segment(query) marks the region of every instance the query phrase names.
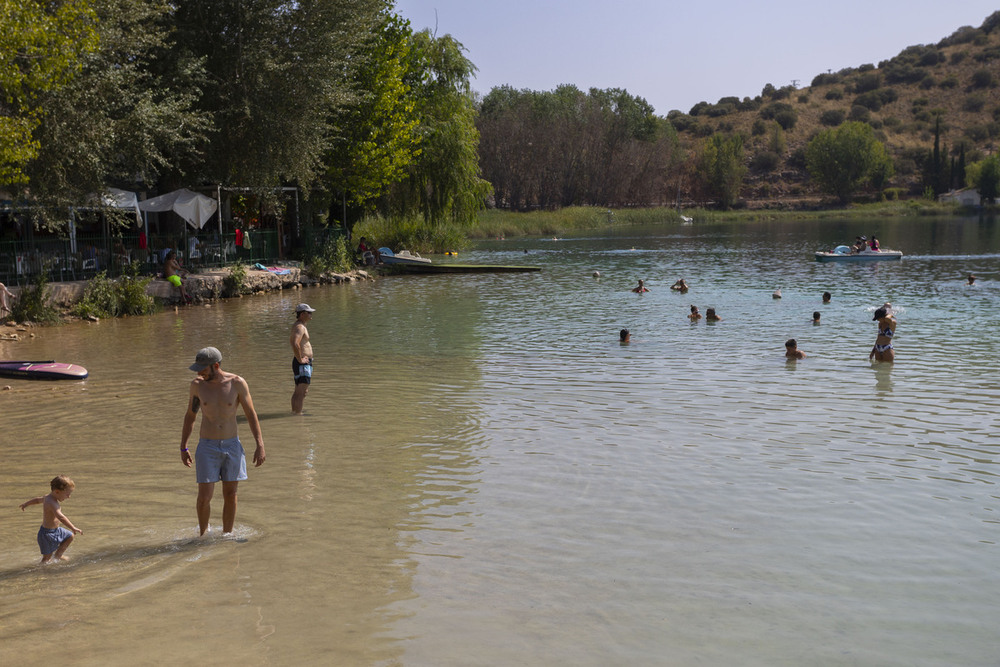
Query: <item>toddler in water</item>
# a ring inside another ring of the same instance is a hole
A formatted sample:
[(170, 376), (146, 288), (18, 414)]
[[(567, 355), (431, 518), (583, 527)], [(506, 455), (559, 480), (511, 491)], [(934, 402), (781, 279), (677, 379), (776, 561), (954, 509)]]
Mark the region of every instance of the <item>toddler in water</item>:
[[(54, 478), (50, 484), (51, 492), (47, 495), (34, 498), (24, 502), (19, 506), (22, 511), (28, 506), (38, 504), (43, 504), (43, 520), (37, 536), (38, 543), (42, 554), (42, 563), (49, 562), (54, 556), (56, 560), (65, 560), (64, 554), (72, 542), (76, 533), (82, 534), (83, 531), (75, 527), (69, 519), (62, 513), (60, 503), (69, 498), (75, 487), (74, 482), (68, 477), (61, 475)], [(69, 530), (58, 524), (63, 523)]]

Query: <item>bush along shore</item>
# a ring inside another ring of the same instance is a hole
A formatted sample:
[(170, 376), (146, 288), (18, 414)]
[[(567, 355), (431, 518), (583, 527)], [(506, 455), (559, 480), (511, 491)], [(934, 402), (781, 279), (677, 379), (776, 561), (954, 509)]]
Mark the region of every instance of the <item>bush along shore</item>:
[[(165, 307), (180, 307), (184, 305), (178, 289), (164, 279), (138, 275), (134, 272), (113, 280), (99, 274), (89, 281), (50, 283), (43, 276), (36, 283), (20, 287), (9, 286), (15, 296), (12, 312), (1, 322), (0, 340), (18, 340), (23, 334), (36, 326), (84, 319), (95, 321), (105, 317), (149, 314)], [(341, 272), (327, 271), (314, 276), (298, 266), (282, 267), (276, 270), (261, 270), (239, 264), (229, 267), (206, 269), (184, 276), (184, 288), (194, 304), (206, 304), (222, 299), (257, 295), (275, 291), (353, 282), (373, 279), (369, 273), (360, 269)]]

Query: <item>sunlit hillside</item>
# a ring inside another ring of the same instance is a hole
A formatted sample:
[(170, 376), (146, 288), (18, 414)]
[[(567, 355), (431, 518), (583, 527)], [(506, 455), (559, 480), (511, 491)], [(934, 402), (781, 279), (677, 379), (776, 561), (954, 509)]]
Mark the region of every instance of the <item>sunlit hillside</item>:
[[(804, 169), (805, 144), (818, 132), (848, 120), (861, 120), (871, 125), (894, 159), (896, 173), (891, 183), (901, 194), (918, 195), (926, 190), (925, 170), (935, 141), (935, 128), (940, 119), (940, 146), (949, 161), (970, 163), (996, 151), (1000, 128), (1000, 10), (978, 27), (964, 27), (935, 44), (910, 46), (890, 60), (842, 70), (817, 73), (808, 88), (766, 86), (756, 99), (725, 97), (714, 103), (701, 102), (687, 112), (673, 111), (667, 115), (687, 146), (696, 147), (699, 140), (716, 132), (745, 134), (750, 169), (742, 195), (750, 200), (817, 196)], [(952, 186), (961, 187), (956, 173)]]

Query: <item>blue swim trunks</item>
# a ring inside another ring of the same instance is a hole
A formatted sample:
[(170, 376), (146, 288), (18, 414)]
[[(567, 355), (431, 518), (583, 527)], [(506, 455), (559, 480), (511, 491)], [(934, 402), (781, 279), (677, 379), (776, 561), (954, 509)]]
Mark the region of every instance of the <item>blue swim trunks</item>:
[(301, 364), (298, 359), (293, 357), (292, 367), (295, 384), (310, 384), (312, 372), (312, 359), (311, 357), (308, 364)]
[(53, 554), (66, 539), (73, 537), (73, 533), (64, 527), (60, 526), (51, 529), (41, 526), (37, 535), (37, 539), (42, 556)]
[(195, 454), (196, 479), (198, 483), (206, 483), (240, 481), (247, 479), (246, 468), (246, 461), (243, 447), (238, 437), (226, 439), (200, 439)]

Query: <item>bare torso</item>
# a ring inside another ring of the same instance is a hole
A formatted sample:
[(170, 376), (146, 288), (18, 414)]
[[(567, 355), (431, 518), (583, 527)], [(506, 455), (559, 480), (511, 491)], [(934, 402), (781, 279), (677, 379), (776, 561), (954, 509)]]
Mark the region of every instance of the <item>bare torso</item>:
[(297, 321), (293, 326), (291, 331), (290, 342), (293, 350), (293, 354), (301, 362), (312, 359), (313, 353), (307, 328), (303, 322)]
[(199, 376), (192, 381), (192, 401), (197, 400), (202, 416), (199, 437), (209, 439), (225, 439), (237, 436), (237, 427), (236, 414), (242, 388), (245, 392), (246, 383), (240, 376), (219, 370), (215, 379), (207, 380)]

